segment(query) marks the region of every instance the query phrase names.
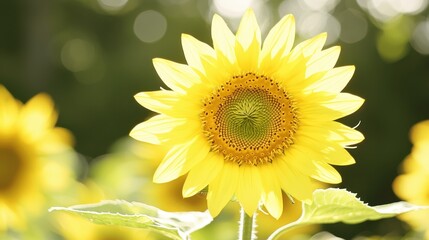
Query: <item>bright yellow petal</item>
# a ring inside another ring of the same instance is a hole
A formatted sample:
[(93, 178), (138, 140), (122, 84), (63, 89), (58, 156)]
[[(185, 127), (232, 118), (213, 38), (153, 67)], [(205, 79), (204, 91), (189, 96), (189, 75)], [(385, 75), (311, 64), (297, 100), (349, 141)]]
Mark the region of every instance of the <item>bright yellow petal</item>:
[(300, 119), (304, 121), (315, 122), (320, 121), (331, 120), (335, 120), (351, 114), (356, 111), (363, 105), (364, 99), (354, 95), (348, 93), (330, 94), (326, 93), (316, 93), (310, 94), (300, 99), (299, 103), (299, 107), (301, 114)]
[(193, 167), (201, 161), (205, 159), (210, 149), (209, 145), (207, 143), (203, 137), (197, 135), (191, 140), (185, 143), (180, 145), (176, 145), (169, 151), (160, 164), (156, 171), (154, 175), (153, 181), (157, 183), (162, 183), (171, 181), (185, 174)]
[(320, 156), (313, 151), (306, 148), (303, 148), (299, 146), (291, 146), (288, 150), (288, 156), (285, 160), (287, 164), (294, 168), (299, 170), (302, 174), (306, 175), (323, 182), (335, 184), (339, 183), (343, 180), (340, 175), (333, 167), (326, 163), (321, 161)]
[(410, 137), (413, 144), (416, 144), (420, 142), (428, 142), (429, 140), (429, 120), (425, 120), (418, 123), (413, 126), (410, 132)]
[(281, 57), (289, 53), (292, 48), (294, 42), (295, 36), (295, 20), (293, 15), (287, 15), (281, 19), (269, 32), (265, 40), (264, 41), (261, 53), (261, 57), (263, 58), (267, 57), (271, 59), (278, 55)]
[(35, 147), (40, 153), (45, 154), (57, 154), (71, 149), (71, 144), (72, 146), (74, 141), (72, 135), (70, 131), (66, 129), (57, 127), (46, 132), (42, 138), (38, 140), (38, 143)]
[[(303, 85), (303, 81), (308, 81), (305, 79), (305, 75), (307, 60), (303, 55), (299, 55), (295, 60), (289, 62), (290, 58), (283, 61), (280, 61), (280, 65), (277, 67), (273, 67), (277, 69), (273, 74), (273, 78), (280, 82), (284, 87), (286, 89), (292, 93), (296, 92), (298, 94), (302, 94), (303, 90), (302, 83)], [(277, 64), (276, 62), (272, 64)]]
[(321, 158), (326, 162), (330, 164), (342, 166), (347, 165), (354, 164), (355, 162), (354, 158), (340, 145), (331, 141), (326, 140), (322, 138), (314, 138), (311, 136), (304, 136), (303, 137), (301, 133), (300, 136), (295, 136), (296, 140), (300, 142), (300, 145), (306, 147), (307, 151), (312, 151)]
[(54, 109), (54, 105), (51, 99), (48, 95), (44, 94), (38, 94), (29, 100), (22, 108), (19, 117), (19, 130), (21, 134), (26, 137), (24, 139), (31, 141), (35, 141), (41, 138), (45, 134), (47, 129), (51, 128), (55, 125), (57, 118), (57, 114)]
[(273, 177), (273, 173), (276, 171), (273, 169), (273, 165), (269, 164), (265, 164), (259, 167), (258, 167), (260, 172), (262, 187), (263, 185), (263, 201), (265, 206), (268, 211), (274, 218), (279, 219), (282, 214), (283, 210), (283, 201), (280, 183), (279, 182), (276, 177)]
[(341, 118), (350, 114), (356, 111), (361, 107), (365, 100), (361, 98), (355, 95), (354, 95), (347, 93), (339, 93), (335, 98), (326, 102), (321, 104), (338, 112), (339, 114), (337, 118), (336, 116), (336, 119)]
[(358, 143), (364, 140), (363, 134), (356, 130), (338, 122), (334, 121), (329, 121), (325, 122), (321, 122), (316, 125), (308, 126), (304, 124), (300, 126), (300, 134), (303, 134), (309, 137), (316, 136), (329, 141), (334, 141), (342, 146), (349, 146)]
[(254, 12), (250, 9), (245, 12), (245, 13), (241, 20), (236, 36), (237, 40), (245, 51), (251, 46), (253, 42), (257, 42), (260, 49), (261, 41), (261, 33)]
[(250, 71), (254, 71), (258, 69), (259, 60), (259, 56), (261, 48), (261, 35), (259, 27), (257, 23), (256, 18), (252, 10), (247, 10), (240, 23), (239, 28), (237, 32), (237, 41), (235, 49), (235, 53), (237, 58), (237, 62), (241, 69), (241, 71), (247, 72)]
[(327, 72), (320, 80), (313, 83), (308, 86), (306, 90), (310, 90), (325, 91), (337, 93), (342, 91), (348, 83), (354, 74), (355, 68), (354, 66), (345, 66), (341, 67), (335, 68)]
[(310, 76), (318, 72), (320, 72), (330, 70), (334, 67), (338, 60), (341, 49), (339, 46), (335, 46), (319, 52), (318, 52), (311, 57), (308, 62), (307, 67), (306, 76)]
[(18, 114), (21, 104), (13, 98), (13, 96), (8, 92), (6, 88), (1, 85), (0, 86), (0, 100), (1, 104), (0, 111), (0, 136), (4, 135), (8, 135), (10, 132), (15, 130), (15, 125), (17, 121)]
[(163, 115), (157, 115), (139, 124), (132, 129), (130, 133), (130, 136), (137, 140), (154, 144), (160, 144), (161, 142), (159, 135), (171, 132), (173, 129), (179, 125), (182, 125), (186, 123), (186, 119), (182, 119), (174, 118)]
[(205, 159), (196, 165), (189, 171), (188, 175), (184, 184), (182, 193), (184, 197), (189, 197), (194, 195), (199, 192), (213, 181), (214, 178), (219, 174), (223, 167), (224, 161), (223, 156), (216, 153), (210, 152)]
[(208, 59), (214, 59), (216, 58), (216, 54), (212, 47), (198, 40), (192, 36), (187, 34), (182, 34), (182, 45), (186, 60), (189, 65), (190, 66), (200, 70), (204, 69), (203, 62), (207, 62)]
[(252, 216), (256, 211), (259, 205), (259, 203), (262, 193), (261, 179), (260, 177), (259, 170), (254, 166), (243, 165), (239, 167), (239, 181), (236, 193), (237, 198), (242, 206), (247, 215)]
[(182, 95), (173, 91), (163, 90), (147, 92), (141, 92), (135, 95), (135, 98), (139, 104), (152, 111), (174, 117), (180, 118), (185, 117), (189, 117), (193, 115), (197, 115), (200, 110), (198, 103), (195, 99), (190, 98), (186, 98)]
[(235, 44), (235, 36), (228, 27), (225, 22), (219, 15), (216, 14), (213, 16), (211, 33), (213, 41), (213, 45), (216, 52), (217, 52), (218, 56), (222, 56), (226, 58), (230, 63), (234, 63), (236, 59), (234, 54)]
[(304, 41), (299, 44), (295, 47), (293, 49), (290, 54), (290, 60), (292, 61), (296, 59), (301, 55), (305, 57), (306, 58), (320, 51), (323, 47), (325, 43), (327, 38), (327, 34), (326, 33), (322, 33), (310, 39)]
[(223, 167), (220, 173), (209, 186), (209, 189), (207, 197), (208, 208), (210, 213), (212, 217), (216, 217), (225, 206), (231, 199), (233, 195), (236, 191), (239, 179), (239, 168), (238, 164), (226, 162)]
[(277, 177), (279, 181), (281, 186), (284, 191), (292, 196), (297, 199), (304, 202), (311, 202), (312, 193), (314, 189), (314, 183), (311, 182), (309, 177), (301, 173), (296, 169), (292, 168), (286, 161), (280, 159), (277, 161), (273, 162), (273, 169), (275, 169)]
[(176, 63), (165, 59), (155, 58), (153, 61), (154, 66), (158, 74), (165, 84), (174, 91), (182, 93), (186, 93), (186, 90), (196, 84), (201, 82), (198, 75), (187, 65)]

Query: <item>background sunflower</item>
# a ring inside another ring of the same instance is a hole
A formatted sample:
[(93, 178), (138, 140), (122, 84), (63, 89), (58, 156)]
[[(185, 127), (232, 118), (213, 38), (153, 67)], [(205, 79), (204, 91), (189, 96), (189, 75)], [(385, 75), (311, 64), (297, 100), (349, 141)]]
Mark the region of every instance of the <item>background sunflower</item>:
[(46, 215), (49, 204), (56, 204), (68, 199), (62, 195), (74, 185), (74, 165), (76, 158), (71, 146), (72, 140), (70, 133), (66, 130), (55, 126), (57, 115), (54, 109), (53, 103), (49, 96), (42, 94), (37, 95), (24, 104), (14, 98), (4, 87), (0, 84), (0, 100), (1, 104), (0, 113), (0, 210), (1, 214), (0, 221), (0, 234), (9, 231), (16, 231), (33, 228), (31, 221), (40, 217)]

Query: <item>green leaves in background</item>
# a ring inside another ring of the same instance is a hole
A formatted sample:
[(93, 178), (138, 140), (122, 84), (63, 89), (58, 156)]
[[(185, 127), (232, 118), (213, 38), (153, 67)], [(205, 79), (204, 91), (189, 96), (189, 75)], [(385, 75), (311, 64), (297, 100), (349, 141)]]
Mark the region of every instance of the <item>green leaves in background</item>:
[(303, 209), (301, 217), (296, 221), (282, 227), (277, 230), (270, 236), (269, 240), (277, 239), (282, 233), (296, 226), (308, 224), (323, 224), (341, 222), (349, 224), (354, 224), (369, 220), (377, 220), (379, 219), (393, 217), (400, 214), (419, 209), (427, 209), (427, 207), (413, 205), (406, 202), (397, 202), (373, 207), (369, 206), (356, 197), (356, 194), (350, 192), (344, 189), (336, 189), (330, 188), (328, 189), (320, 189), (313, 192), (313, 200), (311, 204), (302, 203)]
[(57, 211), (77, 214), (86, 218), (96, 224), (123, 226), (129, 227), (149, 229), (162, 234), (170, 238), (179, 240), (184, 239), (189, 239), (189, 234), (209, 224), (213, 220), (208, 212), (166, 212), (154, 207), (142, 203), (134, 202), (130, 203), (122, 200), (106, 200), (96, 204), (91, 204), (77, 205), (69, 207), (52, 207), (49, 212)]

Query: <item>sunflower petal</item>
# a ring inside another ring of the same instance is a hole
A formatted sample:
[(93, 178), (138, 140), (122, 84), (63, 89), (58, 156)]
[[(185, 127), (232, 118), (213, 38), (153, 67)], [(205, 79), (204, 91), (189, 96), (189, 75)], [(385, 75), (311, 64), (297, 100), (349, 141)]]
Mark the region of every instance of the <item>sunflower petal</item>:
[(239, 167), (240, 174), (239, 181), (236, 193), (237, 199), (238, 199), (247, 215), (252, 216), (256, 211), (259, 205), (260, 197), (261, 199), (262, 190), (261, 181), (258, 169), (253, 166), (243, 165)]
[(209, 189), (207, 197), (209, 211), (212, 217), (216, 217), (225, 206), (231, 199), (234, 193), (236, 192), (239, 179), (239, 166), (234, 163), (225, 163), (220, 173), (209, 186)]
[(333, 167), (326, 163), (322, 161), (318, 160), (318, 154), (313, 151), (295, 146), (294, 146), (289, 149), (288, 154), (291, 156), (287, 162), (289, 165), (298, 170), (305, 175), (306, 175), (323, 182), (335, 184), (340, 183), (342, 180), (341, 176)]
[(199, 192), (213, 181), (213, 180), (220, 172), (222, 170), (224, 161), (222, 156), (218, 154), (210, 152), (206, 158), (190, 170), (184, 184), (182, 193), (183, 197), (189, 197), (194, 195)]
[(341, 92), (345, 87), (348, 83), (354, 74), (355, 68), (354, 66), (344, 66), (342, 67), (334, 68), (328, 71), (320, 80), (313, 83), (309, 85), (307, 89), (321, 91), (325, 91), (337, 93)]
[(211, 34), (212, 35), (213, 43), (214, 48), (218, 55), (225, 56), (230, 63), (234, 63), (236, 59), (234, 54), (235, 42), (235, 36), (228, 27), (225, 22), (219, 15), (216, 14), (213, 16)]
[(154, 58), (153, 61), (154, 66), (158, 74), (166, 85), (173, 90), (182, 93), (186, 93), (186, 90), (191, 87), (195, 84), (200, 82), (199, 76), (187, 65), (181, 64), (167, 60), (158, 58)]
[(261, 40), (261, 32), (254, 13), (253, 10), (249, 9), (245, 13), (241, 20), (236, 36), (237, 40), (245, 51), (255, 43), (258, 47), (260, 50)]
[(326, 140), (321, 140), (324, 138), (314, 138), (311, 136), (303, 136), (301, 133), (301, 136), (296, 136), (296, 141), (300, 141), (301, 145), (305, 146), (308, 151), (312, 151), (316, 154), (322, 159), (326, 162), (330, 164), (342, 166), (347, 165), (354, 164), (355, 162), (354, 158), (341, 146), (334, 142)]
[(354, 95), (347, 93), (339, 93), (335, 98), (322, 104), (323, 105), (338, 112), (339, 115), (336, 119), (349, 115), (354, 112), (358, 110), (362, 105), (364, 103), (364, 99), (361, 98), (355, 95)]
[(16, 100), (14, 98), (4, 86), (0, 85), (0, 100), (1, 104), (0, 111), (0, 131), (1, 135), (5, 135), (15, 129), (14, 125), (16, 124), (20, 106), (21, 108), (21, 104)]
[(301, 55), (305, 57), (306, 58), (313, 55), (314, 54), (322, 49), (325, 43), (327, 38), (327, 34), (326, 33), (322, 33), (310, 39), (304, 41), (299, 44), (291, 51), (290, 56), (290, 61), (294, 61), (296, 59)]
[(47, 129), (54, 127), (57, 119), (57, 114), (54, 109), (54, 104), (52, 100), (48, 95), (44, 94), (38, 94), (32, 98), (23, 106), (19, 115), (19, 123), (20, 127), (18, 128), (21, 132), (21, 134), (25, 136), (27, 140), (32, 141), (38, 140), (45, 134)]
[(263, 201), (265, 206), (268, 211), (274, 218), (279, 219), (282, 214), (283, 210), (283, 201), (281, 189), (280, 184), (277, 179), (278, 178), (273, 178), (273, 172), (275, 172), (272, 165), (265, 164), (260, 167), (260, 172), (261, 180), (263, 188)]
[(130, 136), (137, 140), (154, 144), (159, 144), (161, 143), (160, 139), (157, 135), (168, 133), (172, 130), (179, 125), (182, 125), (186, 123), (186, 119), (182, 119), (174, 118), (163, 115), (157, 115), (139, 124), (132, 129), (130, 133)]
[(213, 59), (217, 58), (215, 52), (212, 47), (198, 40), (192, 36), (187, 34), (182, 34), (182, 45), (186, 60), (189, 65), (189, 66), (193, 67), (197, 69), (204, 69), (203, 64), (202, 62), (209, 58)]
[(307, 67), (306, 76), (310, 76), (316, 73), (325, 71), (330, 70), (334, 67), (338, 60), (341, 49), (338, 45), (333, 47), (329, 48), (322, 51), (318, 52), (311, 57), (307, 64)]
[(258, 68), (259, 60), (259, 56), (261, 49), (261, 33), (253, 11), (252, 9), (247, 10), (242, 19), (238, 28), (236, 38), (237, 40), (235, 49), (235, 53), (237, 58), (237, 62), (240, 67), (242, 71), (253, 71)]
[(42, 138), (38, 140), (38, 143), (36, 147), (38, 152), (45, 154), (57, 154), (71, 149), (71, 145), (73, 144), (73, 138), (71, 132), (66, 129), (57, 127), (46, 132)]
[(308, 126), (302, 125), (300, 133), (305, 134), (306, 132), (308, 137), (317, 136), (328, 141), (333, 141), (343, 146), (348, 146), (359, 143), (364, 140), (363, 134), (356, 130), (338, 122), (334, 121), (329, 121), (325, 122), (321, 122), (316, 125)]
[(153, 181), (157, 183), (162, 183), (171, 181), (185, 174), (194, 166), (204, 159), (205, 159), (210, 149), (209, 145), (206, 142), (201, 136), (197, 135), (191, 140), (186, 143), (179, 145), (174, 146), (167, 154), (164, 158), (155, 172)]
[(283, 56), (288, 54), (292, 48), (294, 42), (295, 36), (295, 20), (293, 15), (287, 15), (281, 19), (269, 32), (265, 40), (264, 41), (261, 53), (262, 58), (268, 57), (271, 59), (278, 55)]
[(197, 103), (191, 98), (186, 98), (178, 93), (173, 91), (165, 90), (158, 90), (160, 91), (142, 92), (139, 93), (134, 96), (137, 102), (144, 107), (152, 111), (170, 116), (179, 118), (184, 117), (188, 117), (194, 113), (199, 111), (199, 107)]
[(304, 175), (297, 170), (293, 168), (283, 160), (280, 160), (272, 163), (274, 164), (273, 168), (275, 171), (278, 179), (282, 188), (287, 193), (291, 195), (299, 200), (307, 203), (311, 202), (312, 193), (315, 188), (314, 183), (311, 182), (309, 177)]
[(331, 94), (327, 92), (322, 92), (320, 93), (315, 93), (309, 94), (302, 98), (300, 98), (299, 104), (300, 112), (302, 112), (301, 120), (304, 122), (313, 123), (318, 121), (335, 120), (351, 114), (356, 111), (363, 105), (364, 99), (354, 95), (346, 93)]

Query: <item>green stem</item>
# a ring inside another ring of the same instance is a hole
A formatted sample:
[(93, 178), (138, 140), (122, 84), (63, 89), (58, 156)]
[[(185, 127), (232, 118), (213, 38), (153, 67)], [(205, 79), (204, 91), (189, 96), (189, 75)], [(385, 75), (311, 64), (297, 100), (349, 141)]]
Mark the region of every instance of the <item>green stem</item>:
[(300, 225), (300, 221), (295, 221), (281, 227), (274, 232), (269, 236), (267, 240), (278, 240), (280, 236), (292, 228), (296, 226)]
[(251, 218), (245, 211), (242, 207), (240, 213), (241, 214), (240, 219), (239, 236), (239, 240), (256, 240), (256, 236), (254, 235), (255, 221), (256, 217), (256, 213), (255, 212)]

